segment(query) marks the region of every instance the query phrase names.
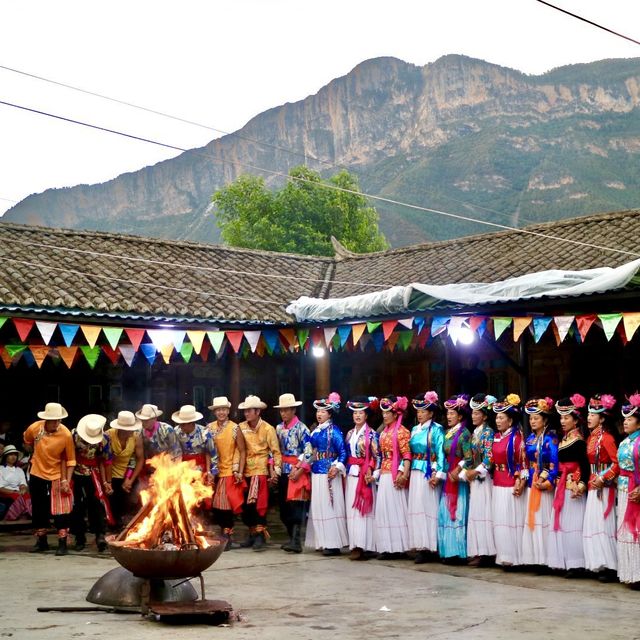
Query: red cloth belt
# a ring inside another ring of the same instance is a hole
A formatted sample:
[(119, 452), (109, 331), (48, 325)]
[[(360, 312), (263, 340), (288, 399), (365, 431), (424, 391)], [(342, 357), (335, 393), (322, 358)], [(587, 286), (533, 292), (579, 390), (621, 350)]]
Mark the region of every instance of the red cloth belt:
[(360, 467), (364, 466), (366, 461), (365, 458), (356, 457), (352, 456), (349, 456), (347, 461), (348, 465), (356, 465)]
[(291, 455), (282, 455), (282, 462), (288, 464), (295, 465), (299, 462), (299, 458), (297, 456)]
[(565, 492), (568, 476), (569, 474), (573, 473), (579, 469), (579, 464), (576, 462), (569, 462), (565, 463), (560, 463), (559, 468), (561, 473), (557, 485), (553, 503), (554, 515), (554, 531), (558, 531), (560, 527), (560, 515), (564, 505), (565, 499)]
[[(623, 526), (626, 527), (633, 536), (634, 541), (638, 542), (638, 537), (640, 533), (640, 503), (635, 503), (628, 500), (627, 505), (623, 519)], [(639, 486), (636, 481), (636, 474), (632, 471), (624, 470), (620, 470), (620, 475), (627, 478), (629, 483), (628, 490), (629, 493)]]

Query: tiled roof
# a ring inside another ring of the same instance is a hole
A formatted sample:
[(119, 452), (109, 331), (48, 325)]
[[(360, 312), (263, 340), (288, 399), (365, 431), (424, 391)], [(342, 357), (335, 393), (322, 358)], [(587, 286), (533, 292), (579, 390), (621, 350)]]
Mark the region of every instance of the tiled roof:
[[(492, 282), (527, 273), (555, 268), (576, 270), (625, 264), (638, 256), (571, 244), (555, 239), (509, 231), (412, 246), (374, 254), (354, 255), (339, 248), (334, 259), (239, 249), (188, 242), (160, 240), (99, 232), (90, 232), (0, 223), (0, 309), (41, 311), (178, 321), (232, 324), (291, 323), (294, 319), (284, 311), (287, 303), (303, 295), (314, 297), (343, 297), (415, 282), (438, 284), (476, 281)], [(627, 211), (578, 218), (526, 227), (530, 231), (640, 254), (640, 211)]]

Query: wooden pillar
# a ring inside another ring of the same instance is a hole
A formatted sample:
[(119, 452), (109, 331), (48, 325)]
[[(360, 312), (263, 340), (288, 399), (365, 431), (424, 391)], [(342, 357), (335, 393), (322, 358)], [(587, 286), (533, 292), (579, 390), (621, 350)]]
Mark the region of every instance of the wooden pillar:
[(315, 386), (316, 390), (316, 399), (326, 397), (330, 392), (330, 368), (329, 353), (327, 350), (323, 356), (315, 359), (315, 372), (316, 382)]
[(230, 401), (233, 408), (236, 408), (241, 401), (240, 394), (240, 356), (234, 353), (230, 353)]

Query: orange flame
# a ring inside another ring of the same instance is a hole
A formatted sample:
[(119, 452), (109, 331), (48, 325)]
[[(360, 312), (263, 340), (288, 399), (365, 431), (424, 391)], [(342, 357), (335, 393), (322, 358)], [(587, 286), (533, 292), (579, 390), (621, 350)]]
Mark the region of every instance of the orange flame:
[(213, 488), (205, 484), (205, 476), (193, 460), (180, 462), (176, 462), (166, 453), (162, 453), (147, 461), (155, 470), (150, 479), (148, 489), (141, 491), (143, 505), (151, 504), (152, 508), (147, 515), (127, 532), (124, 542), (127, 546), (134, 545), (148, 549), (154, 548), (158, 545), (163, 534), (169, 532), (173, 543), (179, 548), (187, 544), (196, 544), (202, 548), (209, 547), (203, 527), (196, 521), (195, 512), (204, 499), (212, 498)]

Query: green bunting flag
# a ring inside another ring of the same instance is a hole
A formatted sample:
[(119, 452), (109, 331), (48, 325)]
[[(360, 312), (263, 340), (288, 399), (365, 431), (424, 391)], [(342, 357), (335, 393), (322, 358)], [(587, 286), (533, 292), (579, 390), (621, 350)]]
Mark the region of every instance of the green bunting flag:
[(107, 339), (107, 340), (114, 351), (117, 347), (121, 336), (123, 332), (123, 328), (109, 327), (103, 327), (103, 332)]
[(85, 357), (85, 358), (91, 369), (94, 368), (101, 352), (100, 346), (96, 346), (92, 347), (84, 345), (79, 347), (80, 348)]
[(367, 322), (366, 324), (368, 333), (370, 334), (374, 332), (377, 328), (381, 326), (382, 322)]
[(498, 340), (504, 331), (511, 325), (513, 318), (507, 317), (493, 317), (494, 328), (494, 332), (495, 340)]
[(298, 342), (300, 349), (304, 349), (305, 346), (309, 335), (309, 329), (298, 329), (297, 332)]
[(399, 331), (398, 343), (403, 351), (407, 351), (412, 341), (413, 337), (413, 331), (410, 330), (406, 331)]
[(194, 345), (190, 342), (184, 342), (180, 350), (180, 353), (184, 361), (187, 363), (189, 362), (193, 354), (194, 350)]
[(599, 314), (598, 317), (602, 323), (603, 330), (608, 340), (612, 340), (611, 339), (616, 329), (622, 318), (622, 313), (615, 313), (613, 314)]
[(22, 352), (27, 348), (26, 345), (5, 345), (5, 348), (7, 352), (12, 359), (14, 357), (18, 354)]

